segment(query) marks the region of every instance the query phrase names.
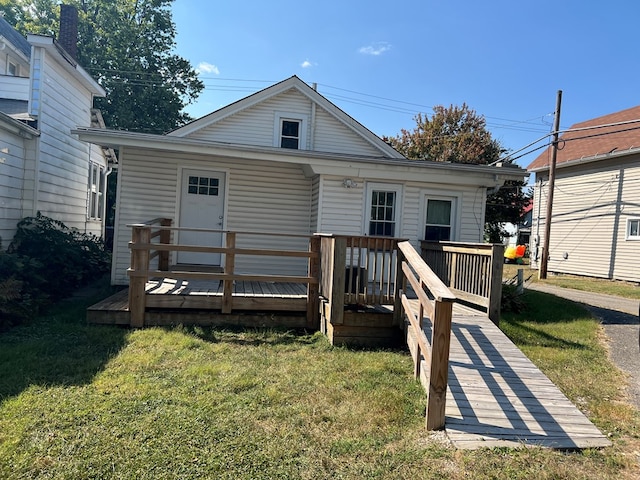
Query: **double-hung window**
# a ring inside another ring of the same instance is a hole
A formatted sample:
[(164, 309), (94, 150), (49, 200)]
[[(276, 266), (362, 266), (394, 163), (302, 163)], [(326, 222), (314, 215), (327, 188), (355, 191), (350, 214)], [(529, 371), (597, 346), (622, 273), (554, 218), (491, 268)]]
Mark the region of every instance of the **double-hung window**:
[(106, 177), (104, 168), (94, 163), (90, 163), (89, 172), (89, 196), (87, 217), (92, 220), (102, 220), (104, 210)]
[(307, 149), (306, 141), (307, 117), (304, 115), (292, 113), (276, 112), (275, 116), (274, 133), (274, 146), (281, 148), (292, 149), (298, 149), (303, 150)]
[(423, 239), (429, 241), (453, 241), (457, 239), (457, 233), (456, 229), (457, 221), (457, 205), (459, 200), (457, 196), (449, 196), (433, 195), (429, 193), (424, 195), (422, 207), (423, 229)]

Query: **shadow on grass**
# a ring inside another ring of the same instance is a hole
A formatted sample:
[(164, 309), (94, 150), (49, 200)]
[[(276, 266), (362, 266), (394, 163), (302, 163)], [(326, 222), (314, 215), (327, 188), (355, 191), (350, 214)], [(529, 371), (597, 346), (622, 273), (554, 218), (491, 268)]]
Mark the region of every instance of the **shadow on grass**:
[[(222, 327), (180, 326), (180, 330), (186, 334), (194, 336), (206, 342), (215, 343), (223, 342), (249, 346), (272, 345), (309, 345), (321, 341), (317, 336), (317, 332), (310, 332), (304, 329), (296, 329), (272, 327), (257, 328), (235, 327), (230, 325)], [(176, 327), (162, 327), (168, 331), (174, 331)]]
[(542, 346), (556, 348), (591, 349), (589, 346), (569, 338), (563, 338), (548, 332), (549, 328), (552, 324), (572, 324), (592, 317), (590, 313), (582, 306), (571, 301), (550, 294), (529, 290), (521, 297), (527, 307), (520, 313), (504, 313), (501, 317), (501, 327), (518, 346)]
[(47, 313), (33, 320), (0, 333), (0, 401), (19, 394), (30, 386), (81, 385), (88, 384), (125, 345), (128, 331), (118, 327), (91, 326), (86, 324), (86, 308), (113, 293), (112, 289), (104, 279), (100, 284), (92, 285), (89, 294), (65, 300), (52, 307)]

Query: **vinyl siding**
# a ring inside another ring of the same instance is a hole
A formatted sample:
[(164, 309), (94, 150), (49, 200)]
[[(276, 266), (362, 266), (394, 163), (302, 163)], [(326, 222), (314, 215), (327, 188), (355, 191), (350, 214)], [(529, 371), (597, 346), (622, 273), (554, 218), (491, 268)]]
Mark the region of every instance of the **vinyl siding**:
[(17, 223), (22, 217), (22, 190), (24, 182), (24, 160), (26, 153), (25, 144), (27, 140), (19, 136), (0, 128), (0, 237), (3, 249), (7, 247), (15, 233)]
[[(130, 240), (131, 230), (124, 225), (143, 222), (158, 217), (167, 217), (176, 220), (179, 214), (180, 192), (178, 186), (179, 166), (192, 169), (223, 171), (227, 174), (227, 196), (226, 229), (232, 231), (270, 232), (309, 235), (311, 231), (311, 180), (303, 175), (301, 166), (276, 163), (262, 163), (251, 160), (238, 160), (196, 155), (181, 155), (179, 159), (167, 153), (154, 153), (133, 149), (121, 150), (120, 163), (119, 206), (114, 252), (114, 282), (120, 284), (127, 284), (126, 270), (130, 259), (127, 245)], [(306, 261), (298, 259), (287, 259), (278, 262), (272, 257), (262, 257), (258, 263), (254, 257), (236, 257), (236, 271), (242, 273), (254, 272), (264, 274), (306, 274)], [(282, 237), (258, 237), (238, 235), (238, 247), (257, 247), (271, 249), (307, 249), (307, 240)]]
[[(637, 200), (640, 196), (640, 158), (636, 156), (620, 161), (602, 161), (579, 168), (558, 169), (554, 196), (550, 237), (548, 271), (640, 282), (639, 258), (640, 242), (626, 239), (627, 218), (640, 217), (640, 205)], [(547, 177), (543, 177), (542, 188), (536, 188), (532, 227), (532, 243), (538, 234), (542, 246), (544, 242), (544, 226), (548, 193)], [(538, 267), (538, 262), (534, 258), (533, 266)]]
[(276, 114), (284, 114), (299, 115), (306, 120), (305, 131), (306, 143), (303, 149), (334, 153), (353, 154), (368, 156), (383, 156), (381, 152), (320, 107), (316, 108), (315, 127), (312, 134), (312, 101), (294, 88), (259, 104), (230, 116), (188, 135), (188, 138), (253, 146), (274, 147), (274, 143), (276, 124)]
[[(397, 238), (408, 238), (416, 247), (422, 237), (422, 203), (425, 195), (441, 196), (447, 194), (454, 194), (460, 199), (458, 207), (459, 225), (456, 241), (473, 242), (481, 242), (484, 228), (483, 215), (484, 192), (481, 188), (436, 184), (431, 185), (415, 182), (406, 182), (402, 184), (402, 201)], [(343, 177), (323, 176), (322, 181), (322, 205), (320, 222), (321, 232), (346, 235), (362, 235), (366, 232), (365, 223), (367, 178), (352, 178), (358, 185), (353, 188), (345, 188), (342, 183)], [(388, 184), (395, 186), (400, 185), (394, 182)]]

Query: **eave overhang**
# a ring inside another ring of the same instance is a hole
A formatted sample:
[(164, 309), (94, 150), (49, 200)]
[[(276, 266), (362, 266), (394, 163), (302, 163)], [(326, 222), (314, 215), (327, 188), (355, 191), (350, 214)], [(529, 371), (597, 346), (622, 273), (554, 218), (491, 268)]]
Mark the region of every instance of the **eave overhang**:
[(72, 130), (72, 134), (78, 135), (81, 140), (105, 147), (119, 149), (131, 147), (159, 151), (187, 153), (221, 157), (296, 164), (301, 165), (306, 176), (323, 175), (333, 175), (401, 181), (425, 181), (464, 185), (473, 185), (491, 188), (502, 185), (506, 181), (523, 181), (527, 175), (526, 171), (518, 167), (507, 167), (409, 160), (404, 158), (371, 157), (324, 152), (241, 145), (190, 139), (189, 138), (83, 127)]
[[(610, 153), (597, 154), (590, 156), (562, 162), (556, 164), (556, 169), (572, 167), (579, 165), (588, 164), (605, 160), (616, 159), (627, 156), (636, 155), (640, 154), (640, 147), (634, 147), (627, 150), (610, 152)], [(539, 167), (527, 170), (530, 172), (536, 173), (548, 171), (550, 169), (550, 165), (545, 165)]]

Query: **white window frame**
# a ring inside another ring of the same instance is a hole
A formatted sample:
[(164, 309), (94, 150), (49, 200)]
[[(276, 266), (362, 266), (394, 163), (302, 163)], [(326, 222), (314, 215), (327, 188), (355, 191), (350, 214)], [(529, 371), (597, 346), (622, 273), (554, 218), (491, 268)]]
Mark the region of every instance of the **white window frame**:
[[(7, 61), (6, 74), (9, 76), (16, 76), (16, 77), (20, 75), (20, 67), (19, 63), (15, 62), (11, 59), (7, 57)], [(13, 67), (14, 72), (12, 74), (11, 69)]]
[[(632, 217), (627, 219), (626, 234), (626, 240), (633, 241), (640, 241), (640, 217)], [(631, 229), (632, 223), (637, 223), (637, 232), (639, 232), (635, 235), (631, 235)]]
[(461, 218), (460, 211), (462, 200), (462, 194), (458, 192), (429, 190), (422, 190), (420, 197), (419, 227), (418, 236), (419, 240), (425, 240), (425, 234), (427, 215), (427, 205), (429, 200), (451, 201), (451, 222), (450, 226), (451, 230), (450, 241), (459, 241), (461, 226)]
[(106, 169), (98, 164), (91, 162), (89, 166), (88, 192), (87, 213), (87, 217), (89, 220), (100, 221), (104, 218), (106, 197)]
[(395, 224), (393, 237), (397, 238), (401, 237), (402, 227), (401, 223), (403, 203), (403, 185), (399, 184), (393, 184), (373, 182), (368, 182), (366, 186), (366, 196), (362, 227), (363, 235), (370, 236), (369, 232), (371, 219), (371, 212), (373, 192), (375, 191), (394, 192), (395, 194), (396, 202), (394, 206), (394, 224)]
[(307, 150), (307, 130), (309, 121), (307, 115), (284, 112), (275, 112), (274, 129), (274, 146), (280, 148), (281, 148), (282, 129), (283, 121), (288, 121), (299, 122), (299, 137), (298, 150)]

